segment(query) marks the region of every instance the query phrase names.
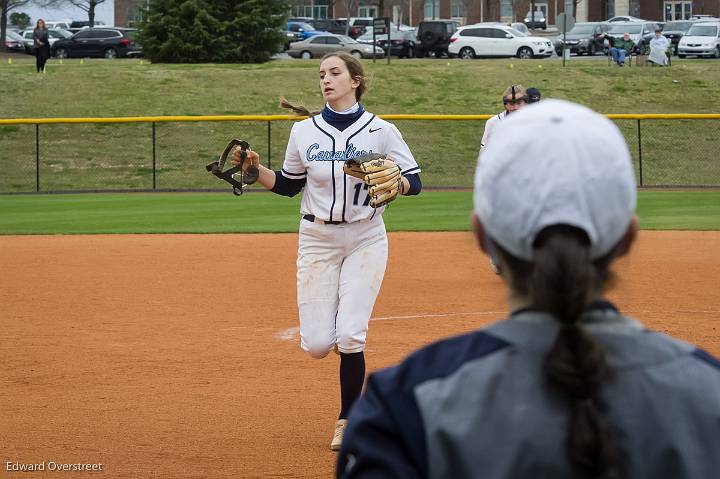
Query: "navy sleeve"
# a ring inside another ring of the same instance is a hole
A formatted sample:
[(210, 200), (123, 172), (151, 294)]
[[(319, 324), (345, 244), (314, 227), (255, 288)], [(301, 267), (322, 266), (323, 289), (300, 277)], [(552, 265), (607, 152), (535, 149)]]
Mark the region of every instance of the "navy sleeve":
[(302, 190), (306, 183), (306, 178), (298, 179), (290, 179), (286, 177), (279, 171), (275, 171), (275, 183), (273, 187), (270, 191), (277, 194), (285, 196), (292, 197), (298, 194)]
[(409, 187), (408, 191), (405, 195), (418, 195), (422, 188), (422, 184), (420, 178), (419, 173), (412, 173), (414, 174), (403, 175), (408, 179)]
[[(386, 395), (381, 391), (386, 390), (382, 383), (386, 381), (377, 374), (371, 374), (362, 397), (353, 406), (344, 435), (336, 469), (336, 477), (345, 479), (368, 478), (406, 478), (410, 479), (424, 477), (426, 473), (419, 470), (417, 457), (413, 457), (417, 446), (409, 444), (405, 425), (418, 425), (422, 423), (416, 405), (406, 404), (404, 418), (397, 418), (393, 411), (403, 402), (408, 401), (414, 404), (414, 399), (405, 393), (402, 398), (395, 394)], [(424, 433), (418, 434), (412, 440), (424, 443)], [(403, 420), (403, 425), (397, 423), (399, 419)], [(408, 418), (408, 411), (413, 418)]]
[(425, 423), (416, 398), (415, 392), (418, 385), (435, 378), (446, 377), (467, 363), (491, 354), (508, 346), (506, 341), (485, 331), (477, 331), (472, 333), (446, 339), (425, 347), (415, 352), (399, 365), (371, 374), (368, 379), (365, 391), (352, 408), (341, 446), (336, 473), (336, 478), (423, 478), (428, 476), (429, 467)]

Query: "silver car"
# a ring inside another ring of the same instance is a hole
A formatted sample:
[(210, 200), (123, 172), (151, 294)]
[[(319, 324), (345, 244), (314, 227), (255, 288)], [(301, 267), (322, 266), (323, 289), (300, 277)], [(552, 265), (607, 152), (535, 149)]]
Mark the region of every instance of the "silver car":
[(347, 36), (331, 34), (323, 34), (314, 36), (302, 41), (292, 43), (286, 53), (294, 58), (308, 59), (321, 57), (328, 53), (339, 51), (344, 51), (358, 58), (373, 58), (374, 53), (377, 59), (384, 57), (384, 51), (382, 48), (360, 43)]

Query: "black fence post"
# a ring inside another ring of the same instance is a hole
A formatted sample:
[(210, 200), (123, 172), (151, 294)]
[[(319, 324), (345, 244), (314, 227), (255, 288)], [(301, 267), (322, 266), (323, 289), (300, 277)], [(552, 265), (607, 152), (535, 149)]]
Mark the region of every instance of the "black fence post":
[(39, 131), (39, 124), (36, 124), (36, 135), (35, 133), (36, 139), (36, 192), (40, 192), (40, 154)]
[(271, 163), (271, 121), (268, 120), (267, 123), (267, 167), (272, 170)]
[(637, 121), (637, 134), (638, 142), (639, 164), (639, 182), (640, 186), (643, 186), (643, 169), (642, 148), (641, 133), (640, 118)]
[(156, 122), (152, 122), (152, 189), (156, 191)]

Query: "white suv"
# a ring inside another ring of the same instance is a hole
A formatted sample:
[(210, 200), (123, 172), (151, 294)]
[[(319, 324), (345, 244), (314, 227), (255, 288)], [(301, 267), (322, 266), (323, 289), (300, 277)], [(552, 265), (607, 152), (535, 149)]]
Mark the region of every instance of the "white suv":
[(720, 59), (720, 22), (702, 22), (693, 23), (689, 30), (686, 32), (680, 40), (677, 47), (678, 57), (684, 58), (688, 55), (707, 56), (713, 56)]
[(457, 56), (464, 59), (470, 59), (478, 56), (487, 57), (508, 57), (515, 56), (519, 58), (550, 57), (553, 52), (552, 43), (543, 37), (531, 36), (525, 34), (508, 26), (495, 24), (475, 24), (459, 28), (451, 37), (448, 52), (451, 57)]

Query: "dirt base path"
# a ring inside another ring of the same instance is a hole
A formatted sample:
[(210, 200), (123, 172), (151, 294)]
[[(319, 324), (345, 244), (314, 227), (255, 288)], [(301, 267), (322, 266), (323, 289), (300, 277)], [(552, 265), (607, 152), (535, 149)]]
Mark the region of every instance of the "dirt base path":
[[(298, 344), (295, 293), (296, 235), (113, 235), (109, 236), (0, 236), (0, 453), (2, 477), (29, 477), (6, 469), (11, 464), (45, 464), (46, 470), (31, 477), (54, 476), (47, 464), (100, 463), (104, 477), (330, 477), (336, 457), (328, 447), (339, 404), (337, 380), (338, 359), (334, 354), (318, 362), (301, 352)], [(367, 359), (369, 371), (395, 363), (415, 348), (442, 337), (467, 331), (502, 317), (506, 311), (500, 282), (479, 254), (469, 233), (391, 233), (389, 267), (370, 329)], [(645, 232), (631, 257), (621, 261), (616, 269), (621, 279), (611, 297), (625, 313), (640, 318), (648, 326), (698, 344), (720, 356), (718, 273), (720, 266), (720, 232)], [(72, 477), (99, 476), (95, 473), (71, 473)]]

